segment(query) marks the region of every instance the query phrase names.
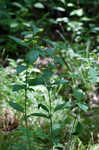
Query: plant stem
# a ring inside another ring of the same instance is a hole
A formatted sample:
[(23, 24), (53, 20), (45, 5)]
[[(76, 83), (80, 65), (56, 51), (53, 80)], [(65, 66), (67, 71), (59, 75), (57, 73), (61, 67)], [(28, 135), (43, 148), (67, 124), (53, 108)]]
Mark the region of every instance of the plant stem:
[[(24, 104), (24, 107), (25, 107), (24, 117), (25, 117), (25, 127), (26, 127), (27, 142), (28, 141), (28, 149), (31, 150), (31, 142), (30, 142), (29, 132), (28, 132), (28, 121), (27, 121), (27, 89), (28, 87), (27, 87), (28, 86), (27, 79), (28, 78), (28, 73), (26, 68), (26, 76), (25, 76), (25, 104)], [(28, 67), (27, 67), (28, 68)]]
[(25, 84), (26, 84), (25, 87), (25, 111), (24, 115), (25, 117), (25, 126), (27, 129), (27, 69), (26, 71)]
[(71, 66), (70, 66), (62, 55), (60, 51), (59, 54), (63, 61), (68, 70), (71, 72), (72, 70)]
[(52, 128), (53, 124), (52, 117), (52, 106), (50, 94), (50, 90), (48, 93), (49, 97), (49, 103), (50, 109), (49, 107), (50, 113), (49, 111), (50, 119), (50, 131), (51, 141), (53, 144), (53, 133)]
[[(62, 55), (60, 51), (59, 54), (63, 61), (65, 65), (69, 71), (72, 71), (71, 66), (69, 66), (69, 65), (65, 59)], [(62, 38), (66, 45), (66, 41), (64, 36), (61, 32), (57, 30), (57, 32), (61, 38)], [(64, 30), (62, 26), (61, 27), (61, 28), (64, 33)]]

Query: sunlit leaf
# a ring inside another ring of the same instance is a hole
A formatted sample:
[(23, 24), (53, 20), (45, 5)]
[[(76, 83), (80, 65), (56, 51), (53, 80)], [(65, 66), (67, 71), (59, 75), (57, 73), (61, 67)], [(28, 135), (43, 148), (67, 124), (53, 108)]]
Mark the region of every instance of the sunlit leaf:
[(73, 7), (75, 5), (72, 3), (68, 3), (67, 6), (69, 7)]
[(72, 11), (70, 14), (71, 16), (75, 15), (79, 16), (79, 17), (83, 15), (83, 9), (79, 9)]
[(57, 18), (56, 21), (59, 22), (63, 22), (67, 23), (69, 21), (67, 17), (63, 17), (61, 18)]
[(82, 110), (86, 112), (88, 110), (88, 106), (87, 105), (80, 102), (77, 102), (77, 104), (80, 108)]
[(18, 26), (18, 22), (14, 21), (10, 23), (10, 27), (13, 28), (17, 28)]
[(44, 8), (44, 5), (42, 3), (38, 2), (34, 4), (34, 7), (42, 9)]
[(65, 0), (59, 0), (63, 3), (65, 3)]
[(54, 7), (55, 10), (56, 8), (56, 10), (64, 12), (66, 10), (62, 7)]
[(82, 16), (81, 21), (85, 21), (88, 22), (86, 21), (91, 21), (91, 19), (87, 17), (83, 17)]

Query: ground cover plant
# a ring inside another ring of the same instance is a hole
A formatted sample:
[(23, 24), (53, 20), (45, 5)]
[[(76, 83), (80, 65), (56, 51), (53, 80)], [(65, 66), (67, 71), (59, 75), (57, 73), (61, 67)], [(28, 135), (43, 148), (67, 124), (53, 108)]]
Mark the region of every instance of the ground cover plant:
[[(98, 10), (98, 1), (88, 3), (83, 0), (75, 2), (72, 0), (71, 2), (62, 0), (46, 2), (47, 1), (25, 1), (23, 6), (23, 1), (17, 2), (11, 2), (10, 0), (7, 2), (0, 2), (1, 12), (0, 16), (2, 20), (0, 23), (2, 33), (0, 43), (1, 43), (0, 50), (0, 78), (0, 107), (1, 111), (0, 120), (0, 149), (5, 150), (55, 150), (59, 149), (64, 150), (99, 150), (99, 116), (99, 96), (98, 94), (99, 90), (98, 86), (99, 82), (99, 48), (98, 44), (99, 40), (98, 33), (99, 29), (97, 23), (99, 17), (95, 10)], [(94, 8), (91, 8), (92, 4)]]

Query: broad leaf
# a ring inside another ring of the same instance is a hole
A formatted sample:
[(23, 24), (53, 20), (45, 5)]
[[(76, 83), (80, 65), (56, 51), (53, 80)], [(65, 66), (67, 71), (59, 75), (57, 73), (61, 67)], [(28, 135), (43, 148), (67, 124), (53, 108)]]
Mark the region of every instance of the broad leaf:
[(32, 50), (29, 52), (28, 53), (26, 56), (26, 60), (29, 64), (33, 64), (37, 59), (39, 55), (39, 51), (37, 50)]
[(61, 2), (65, 4), (65, 0), (60, 0)]
[(51, 56), (53, 56), (54, 52), (51, 48), (47, 48), (46, 50), (48, 55)]
[(54, 112), (58, 111), (59, 110), (63, 110), (64, 109), (72, 106), (72, 103), (70, 102), (65, 102), (67, 103), (60, 104), (55, 107)]
[(42, 75), (42, 79), (46, 80), (50, 78), (52, 75), (54, 73), (48, 70), (44, 70), (44, 74)]
[(55, 84), (59, 84), (57, 85), (68, 83), (68, 80), (60, 80), (54, 83)]
[(60, 133), (61, 125), (57, 123), (54, 123), (52, 127), (53, 135), (58, 137)]
[(58, 22), (62, 22), (67, 23), (69, 21), (67, 17), (63, 17), (61, 18), (57, 18), (56, 21)]
[(37, 33), (41, 32), (41, 28), (39, 28), (34, 25), (33, 26), (33, 35), (37, 35)]
[(55, 10), (56, 8), (56, 10), (64, 12), (66, 10), (62, 7), (54, 7)]
[(27, 68), (27, 66), (21, 65), (19, 65), (16, 69), (17, 73), (20, 73), (26, 70)]
[(81, 123), (79, 121), (78, 123), (75, 130), (72, 134), (72, 135), (76, 135), (80, 134), (83, 130), (84, 129)]
[(42, 85), (44, 85), (44, 81), (40, 79), (36, 78), (37, 79), (32, 79), (28, 80), (28, 84), (31, 86)]
[(63, 60), (59, 57), (55, 57), (54, 59), (55, 63), (58, 63), (62, 65), (64, 64)]
[(49, 113), (49, 111), (47, 107), (48, 106), (46, 106), (42, 104), (38, 104), (38, 109), (41, 108), (47, 112)]
[(78, 100), (82, 100), (84, 98), (85, 94), (82, 89), (79, 89), (75, 90), (74, 94), (73, 94), (76, 99)]
[(34, 4), (34, 7), (43, 9), (44, 7), (44, 5), (42, 3), (38, 2)]
[(73, 11), (69, 14), (72, 16), (75, 15), (79, 16), (79, 17), (83, 15), (83, 10), (82, 9), (78, 9)]
[(13, 36), (9, 36), (9, 38), (13, 40), (19, 44), (20, 45), (26, 47), (28, 47), (28, 44), (24, 42), (19, 38)]
[(96, 83), (97, 81), (98, 76), (97, 73), (96, 69), (91, 67), (90, 69), (89, 67), (88, 76), (89, 74), (89, 79), (91, 83)]
[(85, 104), (83, 104), (79, 102), (77, 104), (80, 108), (82, 110), (86, 112), (88, 110), (88, 106)]
[(68, 2), (67, 7), (73, 7), (75, 5), (73, 3), (69, 3)]
[(16, 103), (12, 102), (9, 102), (10, 106), (14, 109), (20, 112), (23, 112), (24, 114), (24, 108), (20, 105)]
[(20, 90), (25, 89), (25, 85), (14, 85), (13, 87), (13, 91), (19, 91)]
[(33, 113), (29, 115), (28, 114), (27, 118), (32, 116), (41, 117), (49, 119), (50, 117), (43, 113)]
[(60, 149), (64, 149), (64, 145), (59, 143), (58, 143), (54, 146), (56, 150), (57, 148)]

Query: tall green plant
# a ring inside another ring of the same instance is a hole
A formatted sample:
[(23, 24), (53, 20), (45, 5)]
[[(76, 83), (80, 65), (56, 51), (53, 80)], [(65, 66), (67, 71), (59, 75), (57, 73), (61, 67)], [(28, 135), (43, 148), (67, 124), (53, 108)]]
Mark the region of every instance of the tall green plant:
[[(15, 85), (14, 87), (14, 91), (18, 91), (19, 90), (24, 89), (25, 93), (25, 99), (24, 110), (21, 106), (11, 102), (10, 104), (11, 106), (19, 111), (21, 111), (24, 115), (26, 127), (27, 129), (27, 119), (32, 116), (41, 117), (48, 119), (50, 123), (50, 140), (52, 145), (54, 145), (55, 139), (54, 140), (53, 123), (54, 125), (53, 117), (56, 112), (60, 110), (63, 111), (68, 108), (70, 109), (73, 115), (73, 119), (72, 132), (70, 132), (70, 136), (78, 136), (83, 130), (83, 126), (81, 123), (80, 117), (82, 111), (86, 112), (88, 109), (88, 105), (87, 107), (86, 101), (88, 97), (86, 91), (91, 89), (92, 82), (97, 83), (98, 81), (98, 76), (96, 72), (96, 68), (92, 69), (95, 63), (94, 62), (94, 56), (92, 60), (89, 58), (90, 39), (85, 46), (86, 47), (78, 46), (81, 39), (76, 41), (75, 38), (78, 37), (78, 33), (80, 30), (81, 34), (83, 29), (83, 24), (82, 22), (72, 21), (68, 21), (68, 18), (67, 21), (67, 26), (72, 33), (72, 40), (69, 44), (65, 39), (64, 33), (59, 32), (61, 31), (56, 32), (59, 34), (63, 41), (59, 42), (54, 42), (50, 40), (44, 40), (46, 39), (41, 40), (39, 36), (42, 30), (34, 25), (35, 24), (31, 25), (33, 32), (31, 31), (22, 32), (22, 34), (24, 38), (24, 40), (21, 39), (13, 36), (9, 36), (10, 38), (23, 47), (29, 51), (26, 56), (25, 61), (25, 65), (19, 65), (17, 69), (18, 74), (24, 71), (25, 71), (25, 80), (23, 84), (21, 85)], [(39, 85), (44, 85), (46, 88), (48, 92), (48, 98), (49, 102), (48, 106), (42, 103), (38, 104), (38, 109), (42, 108), (43, 111), (39, 113), (39, 112), (28, 114), (27, 113), (27, 94), (28, 90), (31, 90), (30, 86), (36, 86)], [(41, 71), (38, 76), (32, 76), (32, 73), (28, 73), (29, 66), (36, 67), (37, 67), (37, 59), (40, 57), (45, 58), (47, 57), (51, 58), (52, 62), (53, 63), (49, 63), (41, 68), (40, 67)], [(59, 95), (61, 90), (62, 90), (62, 95), (65, 100), (63, 100), (63, 103), (59, 104), (54, 107), (53, 106), (53, 102), (51, 96), (54, 90), (52, 89), (57, 88), (56, 93), (57, 91)], [(77, 9), (79, 10), (72, 11), (71, 16), (73, 15), (77, 15), (78, 17), (83, 15), (83, 11), (81, 9)], [(54, 82), (55, 83), (51, 83), (51, 79), (56, 73), (58, 77)], [(42, 46), (42, 43), (46, 43), (49, 47)], [(66, 93), (65, 92), (65, 90), (70, 88), (70, 91)], [(64, 19), (58, 19), (59, 23), (60, 21), (64, 21)], [(64, 32), (62, 25), (61, 27), (62, 31)], [(85, 51), (81, 48), (86, 48)], [(64, 92), (65, 93), (65, 97), (63, 96)], [(72, 44), (74, 40), (75, 44)], [(79, 47), (81, 50), (78, 51)], [(44, 114), (43, 112), (44, 110), (45, 112)], [(66, 17), (65, 20), (66, 22)]]

